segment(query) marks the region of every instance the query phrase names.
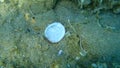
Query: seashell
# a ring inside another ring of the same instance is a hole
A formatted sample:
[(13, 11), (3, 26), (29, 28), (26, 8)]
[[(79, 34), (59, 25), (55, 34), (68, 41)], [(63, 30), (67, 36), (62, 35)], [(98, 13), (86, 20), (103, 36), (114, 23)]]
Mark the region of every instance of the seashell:
[(65, 27), (59, 22), (55, 22), (53, 23), (47, 26), (49, 27), (46, 28), (44, 33), (46, 38), (52, 43), (56, 43), (63, 39), (63, 38), (65, 34)]

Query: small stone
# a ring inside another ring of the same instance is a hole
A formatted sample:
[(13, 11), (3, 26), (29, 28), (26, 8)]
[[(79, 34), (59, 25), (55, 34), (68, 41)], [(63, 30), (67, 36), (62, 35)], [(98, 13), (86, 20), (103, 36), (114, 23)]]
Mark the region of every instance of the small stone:
[(58, 52), (58, 56), (60, 56), (63, 52), (63, 50), (59, 50)]

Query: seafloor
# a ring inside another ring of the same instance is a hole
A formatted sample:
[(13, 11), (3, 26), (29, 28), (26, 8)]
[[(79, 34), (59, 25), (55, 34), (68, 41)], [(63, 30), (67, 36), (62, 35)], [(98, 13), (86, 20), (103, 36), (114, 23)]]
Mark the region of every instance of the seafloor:
[[(109, 1), (111, 2), (111, 0), (106, 0), (102, 2), (102, 0), (85, 0), (88, 2), (82, 3), (80, 2), (83, 0), (78, 0), (78, 4), (76, 0), (0, 0), (0, 68), (120, 68), (120, 1), (118, 0), (112, 0), (118, 2), (115, 4), (112, 3), (112, 6), (104, 2)], [(53, 43), (48, 42), (48, 40), (44, 38), (44, 31), (47, 26), (51, 23), (56, 22), (54, 21), (60, 22), (65, 26), (66, 32), (66, 33), (63, 39), (59, 42), (55, 44)], [(98, 5), (97, 5), (99, 1), (100, 1), (99, 7)], [(62, 51), (60, 54), (58, 53)]]

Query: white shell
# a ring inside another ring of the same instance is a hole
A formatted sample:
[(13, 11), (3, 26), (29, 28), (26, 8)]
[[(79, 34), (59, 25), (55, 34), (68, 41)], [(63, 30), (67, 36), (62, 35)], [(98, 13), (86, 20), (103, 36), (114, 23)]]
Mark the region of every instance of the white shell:
[(65, 29), (63, 25), (59, 22), (55, 22), (51, 24), (45, 29), (45, 36), (50, 42), (55, 43), (59, 42), (64, 36), (65, 34)]

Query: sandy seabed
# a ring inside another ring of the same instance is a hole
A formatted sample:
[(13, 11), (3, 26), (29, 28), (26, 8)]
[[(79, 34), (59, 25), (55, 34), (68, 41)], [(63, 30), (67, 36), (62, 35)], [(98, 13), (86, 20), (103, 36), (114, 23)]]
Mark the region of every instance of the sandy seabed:
[[(25, 1), (21, 0), (21, 2), (17, 1), (13, 1), (13, 2), (9, 1), (1, 2), (0, 5), (0, 67), (3, 68), (115, 68), (119, 68), (120, 66), (120, 58), (119, 60), (120, 54), (120, 14), (115, 14), (110, 11), (103, 11), (99, 13), (92, 13), (92, 11), (87, 11), (83, 9), (78, 9), (75, 4), (70, 1), (62, 1), (58, 3), (54, 9), (46, 9), (41, 5), (39, 6), (40, 3), (37, 3), (33, 1), (29, 1), (25, 0)], [(56, 21), (61, 22), (65, 27), (66, 30), (66, 34), (64, 38), (59, 42), (55, 44), (48, 42), (48, 40), (44, 38), (44, 31), (47, 26), (51, 23)], [(62, 49), (62, 52), (59, 56), (58, 54)]]

